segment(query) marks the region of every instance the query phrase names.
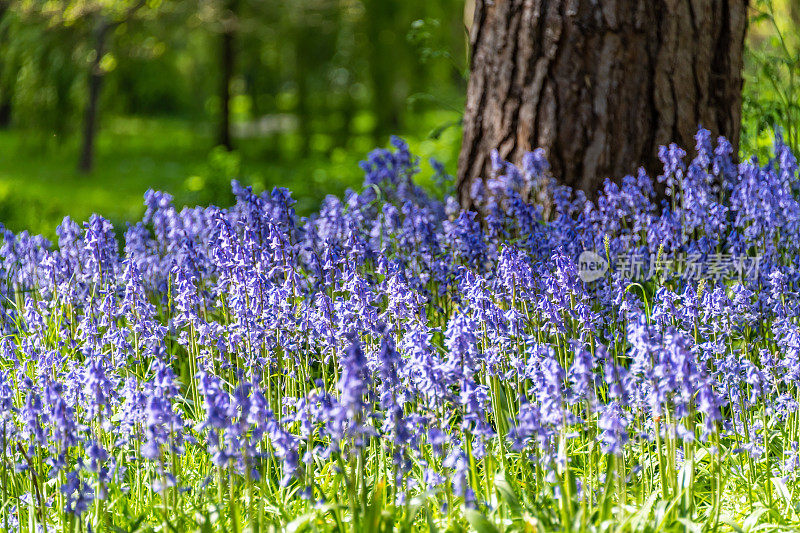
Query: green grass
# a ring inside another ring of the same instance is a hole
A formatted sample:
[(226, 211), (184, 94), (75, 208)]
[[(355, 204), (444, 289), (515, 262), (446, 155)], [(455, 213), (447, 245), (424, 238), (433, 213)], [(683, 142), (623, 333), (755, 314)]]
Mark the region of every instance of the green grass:
[[(212, 130), (209, 124), (168, 118), (108, 117), (103, 122), (97, 145), (95, 169), (87, 175), (77, 171), (78, 139), (72, 139), (59, 144), (22, 129), (0, 131), (0, 221), (13, 231), (27, 230), (54, 238), (56, 225), (67, 215), (78, 221), (86, 220), (93, 213), (99, 213), (112, 221), (118, 229), (124, 229), (126, 222), (139, 219), (143, 211), (143, 193), (150, 188), (165, 190), (174, 195), (178, 205), (216, 204), (223, 206), (232, 204), (229, 181), (234, 177), (258, 190), (281, 186), (289, 188), (298, 202), (296, 207), (301, 214), (311, 214), (327, 194), (341, 195), (347, 188), (360, 186), (363, 176), (358, 164), (375, 144), (369, 135), (355, 135), (337, 148), (330, 148), (334, 136), (315, 135), (311, 143), (311, 153), (304, 158), (297, 155), (298, 135), (287, 134), (279, 138), (237, 139), (239, 152), (231, 156), (214, 151)], [(422, 134), (405, 136), (414, 152), (423, 157), (421, 183), (430, 183), (431, 171), (426, 160), (434, 155), (447, 165), (449, 171), (454, 173), (460, 134), (459, 128), (449, 128), (436, 140), (429, 137), (428, 132), (457, 117), (447, 111), (425, 114), (413, 127)]]

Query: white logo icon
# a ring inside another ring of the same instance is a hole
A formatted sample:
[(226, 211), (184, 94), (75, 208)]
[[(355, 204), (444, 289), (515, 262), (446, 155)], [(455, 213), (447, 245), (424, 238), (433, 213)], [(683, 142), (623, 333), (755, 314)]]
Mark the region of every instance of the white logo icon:
[(603, 257), (592, 251), (582, 251), (579, 257), (578, 264), (578, 269), (579, 277), (585, 282), (592, 282), (602, 277), (608, 269), (608, 263)]

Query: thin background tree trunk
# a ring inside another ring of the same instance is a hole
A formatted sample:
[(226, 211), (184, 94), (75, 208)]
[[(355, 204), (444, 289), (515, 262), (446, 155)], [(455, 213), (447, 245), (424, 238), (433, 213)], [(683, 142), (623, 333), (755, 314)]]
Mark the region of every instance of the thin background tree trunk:
[(88, 81), (88, 99), (84, 117), (82, 146), (79, 164), (79, 170), (86, 173), (92, 170), (94, 161), (94, 147), (97, 130), (97, 124), (99, 101), (104, 74), (101, 67), (101, 61), (105, 53), (107, 37), (112, 25), (102, 19), (98, 24), (95, 34), (95, 48)]
[(400, 55), (403, 43), (387, 42), (389, 35), (383, 31), (395, 17), (399, 16), (398, 4), (385, 0), (367, 0), (363, 3), (367, 22), (364, 30), (368, 38), (367, 60), (372, 93), (371, 106), (375, 119), (374, 142), (378, 144), (386, 143), (385, 134), (395, 133), (401, 125), (400, 103), (402, 99), (398, 97), (398, 91), (396, 86), (399, 82), (398, 69), (402, 68), (404, 58)]
[[(14, 84), (12, 80), (9, 80), (0, 87), (0, 129), (6, 129), (11, 125), (12, 113), (13, 87)], [(8, 28), (1, 29), (0, 40), (0, 46), (8, 46), (9, 42)], [(8, 11), (9, 5), (8, 1), (0, 1), (0, 22), (1, 24)]]
[(229, 150), (233, 149), (230, 118), (231, 83), (234, 75), (235, 57), (234, 42), (235, 38), (236, 12), (237, 5), (235, 0), (230, 0), (226, 3), (224, 17), (224, 27), (221, 35), (220, 50), (220, 91), (219, 95), (220, 101), (220, 119), (218, 133), (218, 144)]
[(139, 0), (128, 9), (124, 16), (115, 20), (110, 20), (102, 15), (98, 15), (94, 31), (95, 41), (94, 55), (90, 67), (88, 85), (88, 97), (84, 117), (82, 145), (78, 168), (81, 172), (88, 173), (93, 167), (95, 146), (95, 139), (97, 135), (100, 98), (104, 75), (102, 67), (102, 60), (104, 56), (114, 29), (134, 16), (137, 11), (145, 6), (146, 0)]
[(617, 180), (643, 166), (654, 176), (659, 173), (658, 146), (675, 141), (687, 149), (694, 147), (693, 137), (700, 125), (726, 137), (738, 148), (741, 110), (743, 47), (747, 18), (747, 0), (476, 0), (474, 20), (470, 34), (472, 58), (458, 175), (459, 200), (470, 207), (469, 188), (471, 180), (488, 176), (490, 151), (496, 147), (503, 158), (519, 163), (524, 152), (544, 147), (555, 178), (566, 184), (594, 194), (607, 176)]

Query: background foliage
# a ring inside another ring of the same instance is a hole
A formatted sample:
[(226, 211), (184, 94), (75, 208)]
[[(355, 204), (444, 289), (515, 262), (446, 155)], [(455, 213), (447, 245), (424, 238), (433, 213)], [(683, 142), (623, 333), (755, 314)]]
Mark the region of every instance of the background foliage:
[(797, 32), (800, 27), (800, 3), (792, 0), (757, 0), (753, 5), (746, 51), (742, 146), (741, 154), (756, 154), (763, 160), (772, 144), (773, 131), (779, 128), (790, 147), (796, 152), (800, 144), (800, 58), (800, 39)]
[[(138, 219), (143, 210), (141, 191), (151, 187), (171, 191), (178, 205), (202, 203), (230, 204), (228, 182), (232, 176), (258, 189), (289, 185), (298, 198), (298, 212), (309, 214), (326, 194), (339, 194), (363, 180), (357, 164), (373, 146), (386, 146), (390, 134), (401, 134), (424, 160), (435, 156), (454, 174), (460, 141), (460, 126), (466, 81), (467, 55), (463, 0), (296, 0), (288, 3), (275, 0), (149, 0), (140, 4), (99, 0), (0, 0), (0, 220), (13, 230), (27, 229), (48, 235), (66, 213), (80, 221), (99, 211), (123, 228), (125, 221)], [(747, 51), (742, 153), (766, 156), (774, 127), (779, 126), (791, 147), (797, 151), (800, 91), (800, 6), (791, 0), (759, 0), (753, 4)], [(94, 170), (87, 174), (76, 170), (97, 19), (118, 20), (99, 63), (104, 78)], [(220, 108), (220, 39), (226, 28), (234, 28), (234, 75), (230, 83), (234, 154), (215, 150)], [(122, 16), (131, 5), (138, 8), (132, 16)], [(422, 183), (430, 183), (432, 172), (420, 176)]]
[[(230, 172), (257, 189), (290, 184), (300, 197), (299, 210), (308, 214), (327, 193), (339, 193), (363, 180), (357, 163), (373, 146), (386, 144), (391, 133), (403, 134), (422, 157), (435, 155), (453, 169), (460, 136), (457, 127), (463, 103), (466, 57), (462, 1), (300, 0), (291, 2), (239, 0), (234, 4), (213, 0), (173, 1), (149, 2), (115, 28), (100, 63), (104, 77), (95, 168), (87, 175), (76, 170), (83, 113), (87, 96), (88, 67), (93, 58), (93, 10), (108, 9), (103, 2), (27, 1), (1, 3), (0, 29), (0, 219), (12, 229), (49, 233), (66, 213), (80, 220), (100, 211), (117, 222), (137, 219), (143, 210), (141, 192), (151, 186), (175, 193), (178, 204), (202, 202), (228, 203)], [(231, 109), (236, 154), (214, 152), (219, 118), (220, 38), (226, 19), (235, 29)]]

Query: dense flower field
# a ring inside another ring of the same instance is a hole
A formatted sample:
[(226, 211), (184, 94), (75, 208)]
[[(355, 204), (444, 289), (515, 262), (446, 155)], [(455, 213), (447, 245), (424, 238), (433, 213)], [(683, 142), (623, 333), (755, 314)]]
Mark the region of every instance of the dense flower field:
[[(1, 528), (26, 531), (243, 530), (388, 530), (569, 531), (751, 530), (761, 523), (789, 529), (798, 525), (800, 338), (797, 260), (800, 256), (800, 183), (796, 159), (778, 140), (772, 162), (732, 164), (730, 144), (699, 131), (694, 161), (675, 145), (663, 149), (664, 175), (628, 177), (618, 186), (609, 182), (595, 203), (553, 182), (541, 152), (528, 153), (519, 169), (494, 157), (494, 176), (471, 190), (482, 215), (433, 199), (411, 182), (418, 163), (397, 138), (392, 151), (375, 150), (364, 163), (364, 192), (328, 198), (316, 216), (297, 218), (287, 190), (258, 195), (234, 182), (235, 206), (175, 210), (167, 193), (147, 192), (145, 216), (118, 243), (110, 223), (97, 215), (82, 226), (65, 218), (55, 247), (41, 237), (5, 232), (0, 255), (3, 336), (0, 345)], [(600, 267), (598, 280), (584, 281), (586, 251)], [(666, 201), (657, 206), (655, 187), (666, 189)]]

